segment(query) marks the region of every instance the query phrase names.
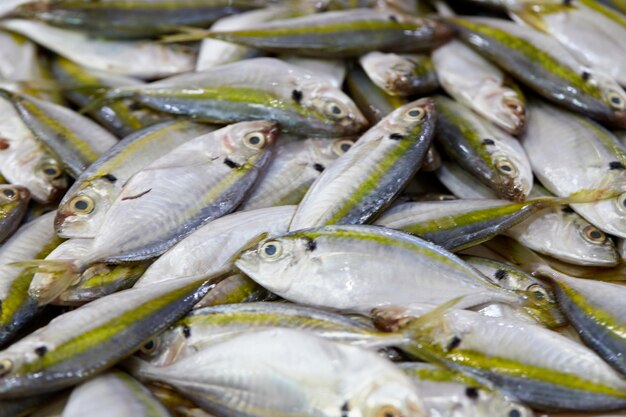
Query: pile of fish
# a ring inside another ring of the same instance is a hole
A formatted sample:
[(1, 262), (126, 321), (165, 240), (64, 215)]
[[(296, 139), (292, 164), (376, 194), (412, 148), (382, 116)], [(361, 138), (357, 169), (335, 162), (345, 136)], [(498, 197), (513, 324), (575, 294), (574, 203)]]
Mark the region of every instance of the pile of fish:
[(626, 2), (582, 0), (270, 0), (2, 0), (0, 8), (0, 417), (433, 417), (626, 416), (626, 90)]

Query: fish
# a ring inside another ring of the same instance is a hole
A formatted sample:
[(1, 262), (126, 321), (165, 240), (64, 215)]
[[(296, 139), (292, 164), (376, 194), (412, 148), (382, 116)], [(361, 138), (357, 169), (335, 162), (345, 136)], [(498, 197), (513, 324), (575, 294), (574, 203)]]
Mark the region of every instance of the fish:
[(171, 417), (169, 411), (153, 396), (149, 390), (136, 380), (127, 374), (116, 369), (98, 376), (77, 386), (72, 391), (63, 412), (63, 417), (93, 416), (93, 417), (114, 415), (120, 417)]
[(432, 60), (441, 87), (454, 99), (513, 136), (518, 136), (523, 132), (527, 116), (525, 98), (521, 90), (504, 72), (467, 46), (458, 40), (454, 40), (433, 51)]
[[(80, 107), (86, 106), (95, 95), (88, 92), (101, 87), (110, 87), (130, 85), (142, 85), (141, 81), (137, 79), (86, 68), (79, 65), (61, 56), (56, 56), (51, 63), (51, 71), (54, 77), (58, 82), (65, 97), (74, 104)], [(158, 113), (145, 108), (134, 109), (132, 103), (127, 101), (117, 101), (101, 107), (89, 113), (92, 118), (116, 136), (122, 138), (136, 131), (165, 120), (170, 117), (162, 113)]]
[(511, 74), (521, 82), (544, 98), (570, 110), (587, 116), (614, 127), (626, 126), (626, 92), (611, 78), (602, 73), (594, 71), (583, 64), (555, 39), (550, 36), (503, 19), (483, 18), (449, 18), (445, 20), (454, 27), (462, 40), (486, 58)]
[[(534, 102), (531, 106), (532, 117), (529, 121), (526, 133), (521, 141), (532, 165), (534, 173), (544, 187), (557, 196), (564, 196), (586, 189), (606, 187), (619, 193), (626, 191), (626, 152), (617, 139), (607, 130), (590, 120), (554, 107), (545, 103)], [(592, 224), (604, 232), (626, 238), (626, 206), (623, 202), (626, 194), (621, 194), (616, 197), (595, 203), (581, 204), (572, 204), (571, 208)], [(550, 140), (558, 136), (558, 141)]]
[(411, 379), (418, 388), (426, 409), (429, 416), (470, 417), (492, 417), (496, 416), (509, 417), (534, 417), (533, 411), (521, 403), (510, 399), (496, 389), (491, 389), (467, 376), (436, 365), (420, 362), (403, 362), (398, 365)]
[(359, 313), (367, 315), (374, 308), (391, 305), (406, 306), (417, 304), (440, 304), (462, 296), (457, 308), (473, 306), (496, 302), (521, 306), (535, 318), (549, 325), (554, 325), (554, 308), (544, 299), (529, 296), (525, 291), (520, 293), (500, 288), (492, 283), (479, 272), (448, 251), (427, 241), (404, 233), (376, 226), (354, 225), (342, 225), (306, 229), (262, 240), (256, 247), (243, 251), (233, 263), (236, 267), (265, 288), (287, 300), (306, 305)]
[(39, 311), (39, 307), (37, 301), (31, 298), (27, 291), (34, 274), (34, 270), (25, 267), (16, 265), (12, 263), (33, 259), (43, 259), (64, 240), (55, 235), (53, 225), (54, 213), (50, 212), (24, 225), (0, 247), (0, 348), (4, 347), (16, 336), (18, 331), (31, 321)]
[(81, 173), (59, 203), (55, 225), (55, 229), (60, 236), (71, 238), (95, 238), (108, 210), (131, 177), (145, 167), (174, 149), (194, 138), (215, 130), (212, 126), (199, 124), (184, 120), (174, 120), (160, 123), (135, 132), (117, 143), (105, 152), (85, 170)]
[[(206, 411), (220, 415), (237, 415), (254, 410), (254, 416), (299, 415), (339, 416), (342, 410), (367, 417), (390, 415), (394, 416), (421, 417), (425, 416), (419, 395), (409, 379), (389, 361), (363, 348), (332, 342), (304, 332), (291, 329), (273, 329), (243, 334), (203, 350), (197, 354), (166, 367), (155, 367), (135, 358), (125, 365), (140, 380), (162, 382), (172, 386), (184, 394)], [(247, 393), (243, 396), (235, 394), (234, 389)]]
[(59, 105), (5, 90), (0, 90), (0, 95), (10, 100), (24, 122), (35, 136), (62, 165), (69, 175), (76, 178), (93, 162), (104, 152), (116, 143), (117, 139), (109, 132), (91, 120), (65, 107)]
[(626, 35), (626, 18), (623, 14), (616, 12), (596, 1), (583, 0), (570, 4), (559, 2), (524, 1), (511, 10), (512, 17), (554, 37), (582, 62), (599, 72), (604, 72), (624, 87), (626, 83), (626, 61), (624, 57), (626, 49), (621, 41)]
[(28, 127), (23, 121), (10, 101), (0, 97), (0, 172), (10, 183), (26, 187), (35, 201), (46, 204), (57, 200), (68, 186), (68, 179), (59, 161), (39, 143)]
[(341, 91), (329, 84), (328, 80), (300, 67), (288, 64), (275, 58), (254, 58), (212, 68), (204, 71), (176, 76), (138, 87), (123, 87), (111, 89), (82, 110), (88, 111), (109, 101), (124, 98), (131, 98), (136, 102), (153, 109), (190, 118), (199, 121), (220, 123), (255, 120), (273, 120), (278, 122), (282, 131), (295, 133), (299, 135), (330, 136), (344, 136), (359, 133), (367, 126), (367, 122), (350, 98)]
[(249, 332), (275, 328), (297, 329), (329, 340), (372, 349), (408, 343), (407, 339), (402, 333), (390, 333), (378, 331), (372, 324), (336, 313), (295, 304), (275, 302), (251, 302), (253, 303), (232, 304), (196, 309), (166, 331), (145, 344), (140, 351), (140, 357), (155, 366), (166, 366), (192, 356), (198, 352), (236, 336)]
[(290, 230), (333, 224), (358, 224), (366, 222), (383, 210), (399, 193), (418, 170), (432, 141), (437, 115), (432, 100), (425, 98), (407, 104), (395, 110), (361, 136), (352, 147), (319, 176), (306, 193), (298, 207), (290, 225)]
[(626, 381), (596, 354), (583, 345), (549, 329), (515, 320), (487, 317), (475, 312), (465, 310), (431, 311), (431, 315), (423, 317), (422, 321), (404, 317), (402, 309), (388, 308), (375, 312), (375, 319), (379, 326), (394, 329), (399, 325), (411, 325), (415, 330), (413, 334), (414, 349), (406, 348), (412, 353), (428, 360), (469, 376), (483, 383), (496, 386), (505, 394), (531, 407), (551, 411), (601, 411), (622, 409), (626, 400)]
[(392, 53), (383, 53), (374, 51), (366, 54), (360, 57), (359, 62), (368, 76), (374, 83), (388, 94), (401, 96), (420, 95), (427, 94), (437, 89), (438, 85), (437, 77), (431, 59), (428, 55), (400, 55)]
[(258, 24), (244, 29), (224, 31), (193, 31), (188, 34), (172, 35), (165, 38), (170, 41), (183, 41), (198, 40), (206, 37), (251, 47), (274, 53), (287, 53), (297, 55), (322, 58), (331, 57), (345, 58), (358, 56), (368, 52), (377, 50), (387, 52), (427, 52), (446, 42), (452, 35), (452, 31), (444, 24), (436, 20), (416, 17), (400, 13), (378, 11), (365, 8), (347, 10), (333, 11)]
[(221, 272), (209, 277), (190, 277), (147, 288), (130, 289), (116, 293), (60, 315), (45, 326), (0, 351), (0, 399), (19, 398), (57, 391), (84, 381), (112, 366), (138, 349), (149, 339), (185, 315), (197, 301), (201, 299), (225, 273)]
[(436, 96), (435, 101), (439, 117), (437, 123), (437, 143), (450, 158), (494, 191), (497, 197), (514, 201), (524, 201), (532, 189), (533, 181), (531, 165), (522, 147), (517, 140), (503, 131), (498, 129), (462, 105), (442, 96)]
[[(149, 261), (132, 263), (114, 264), (99, 263), (92, 265), (83, 272), (75, 276), (69, 286), (54, 299), (49, 302), (55, 305), (66, 305), (75, 306), (84, 304), (118, 291), (132, 287), (150, 265)], [(45, 260), (70, 259), (80, 258), (91, 251), (92, 239), (70, 239), (62, 243), (46, 256)], [(50, 286), (54, 287), (54, 283), (58, 278), (58, 274), (41, 272), (36, 272), (32, 278), (28, 291), (32, 299), (37, 300), (47, 297), (47, 291)]]
[(26, 213), (30, 199), (30, 193), (27, 188), (10, 185), (0, 185), (0, 244), (8, 238), (17, 230)]
[[(162, 254), (197, 229), (213, 220), (229, 213), (238, 206), (257, 179), (262, 168), (267, 164), (277, 131), (275, 123), (267, 120), (237, 123), (195, 138), (178, 147), (144, 167), (127, 182), (107, 213), (88, 253), (79, 258), (38, 262), (40, 272), (53, 272), (59, 275), (39, 292), (39, 303), (44, 304), (54, 299), (69, 285), (76, 275), (83, 272), (94, 263), (119, 263), (149, 260)], [(159, 224), (159, 229), (154, 229), (154, 224)]]
[[(154, 285), (170, 279), (207, 273), (228, 265), (232, 257), (236, 255), (242, 247), (262, 233), (267, 233), (272, 236), (285, 233), (295, 210), (295, 206), (279, 206), (232, 213), (214, 220), (195, 231), (175, 245), (157, 259), (152, 264), (135, 285), (135, 287)], [(219, 285), (225, 284), (226, 280)]]
[(174, 32), (179, 26), (203, 27), (224, 16), (250, 9), (263, 7), (266, 2), (258, 0), (202, 0), (179, 2), (174, 5), (167, 0), (137, 0), (109, 1), (103, 4), (94, 3), (89, 0), (56, 0), (52, 2), (44, 0), (36, 0), (17, 7), (8, 17), (35, 19), (62, 28), (84, 32), (92, 36), (117, 39), (147, 38)]
[(234, 273), (215, 286), (207, 295), (194, 306), (194, 309), (198, 309), (226, 304), (245, 303), (276, 300), (275, 296), (252, 280), (244, 275), (239, 273)]
[(118, 74), (146, 79), (150, 79), (168, 76), (193, 70), (195, 66), (196, 54), (188, 49), (177, 45), (167, 45), (145, 40), (126, 41), (120, 40), (108, 40), (91, 37), (84, 33), (54, 27), (38, 21), (21, 19), (6, 19), (0, 25), (3, 29), (21, 34), (36, 43), (82, 66)]
[(354, 141), (348, 138), (340, 139), (312, 139), (296, 140), (277, 146), (272, 159), (258, 183), (241, 205), (239, 210), (250, 210), (276, 206), (299, 204), (310, 187), (326, 168), (330, 167), (336, 159), (347, 152), (353, 146)]
[(543, 198), (538, 198), (519, 203), (514, 203), (504, 200), (470, 200), (466, 199), (437, 201), (407, 202), (395, 204), (377, 219), (374, 224), (385, 227), (406, 232), (430, 241), (448, 250), (455, 252), (477, 245), (529, 218), (543, 209), (560, 205), (561, 201), (557, 199)]

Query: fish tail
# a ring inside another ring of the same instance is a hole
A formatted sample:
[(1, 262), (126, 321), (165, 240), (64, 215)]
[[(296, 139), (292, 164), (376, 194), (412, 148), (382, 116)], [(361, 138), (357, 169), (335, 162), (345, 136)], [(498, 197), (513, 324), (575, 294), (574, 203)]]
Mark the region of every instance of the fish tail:
[(143, 382), (154, 382), (160, 380), (157, 366), (153, 365), (146, 361), (135, 356), (131, 356), (119, 365), (124, 369), (124, 370), (139, 380)]
[(91, 112), (110, 102), (123, 98), (131, 98), (135, 93), (134, 89), (120, 88), (110, 88), (99, 86), (94, 86), (92, 87), (86, 86), (75, 87), (84, 91), (87, 89), (91, 90), (92, 99), (90, 103), (80, 109), (79, 112), (83, 114)]
[(181, 27), (177, 27), (177, 29), (180, 33), (175, 34), (171, 35), (166, 35), (160, 38), (159, 42), (164, 43), (186, 42), (199, 41), (211, 36), (213, 32), (206, 30), (193, 27), (187, 27), (183, 26)]
[(593, 203), (608, 199), (614, 198), (620, 195), (622, 191), (615, 187), (610, 186), (606, 187), (601, 187), (593, 189), (585, 189), (577, 191), (565, 197), (557, 198), (560, 202), (560, 204), (578, 204)]
[(38, 302), (39, 305), (46, 305), (51, 303), (79, 277), (86, 267), (82, 262), (75, 260), (31, 260), (12, 263), (11, 265), (21, 267), (30, 270), (35, 274), (45, 274), (45, 279), (32, 280), (29, 290), (29, 295)]

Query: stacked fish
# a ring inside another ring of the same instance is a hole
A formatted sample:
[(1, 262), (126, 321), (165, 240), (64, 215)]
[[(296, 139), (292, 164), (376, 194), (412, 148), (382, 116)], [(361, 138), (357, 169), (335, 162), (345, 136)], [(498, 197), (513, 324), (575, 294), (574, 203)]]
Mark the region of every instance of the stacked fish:
[(37, 416), (194, 417), (520, 417), (558, 413), (610, 416), (626, 415), (626, 135), (626, 6), (623, 0), (601, 4), (591, 0), (466, 0), (457, 2), (394, 0), (2, 0), (0, 10), (0, 417)]

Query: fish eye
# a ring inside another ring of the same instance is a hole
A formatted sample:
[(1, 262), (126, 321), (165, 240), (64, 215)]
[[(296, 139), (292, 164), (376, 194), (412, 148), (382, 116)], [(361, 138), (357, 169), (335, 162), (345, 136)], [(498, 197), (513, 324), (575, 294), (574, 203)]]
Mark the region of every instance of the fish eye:
[(517, 169), (508, 158), (504, 157), (498, 157), (495, 162), (495, 166), (498, 171), (504, 175), (511, 177), (517, 175)]
[(13, 367), (13, 363), (11, 360), (7, 359), (2, 359), (4, 360), (0, 360), (0, 377), (1, 377), (5, 376), (10, 373)]
[(353, 146), (354, 142), (350, 140), (346, 140), (344, 139), (342, 140), (337, 140), (333, 145), (333, 151), (339, 156), (343, 155), (344, 154)]
[(70, 202), (70, 206), (71, 210), (75, 213), (82, 214), (89, 214), (94, 210), (95, 206), (94, 200), (90, 197), (84, 195), (80, 195), (73, 198)]
[(605, 234), (599, 229), (592, 225), (588, 225), (582, 230), (582, 234), (585, 240), (591, 243), (596, 244), (601, 244), (605, 243), (607, 238)]
[(277, 241), (273, 240), (265, 243), (259, 248), (259, 252), (260, 256), (266, 259), (271, 260), (275, 260), (281, 255), (282, 251), (282, 245)]
[(418, 121), (423, 120), (426, 114), (426, 110), (422, 107), (416, 107), (418, 106), (408, 109), (404, 114), (404, 118), (410, 121)]
[(52, 164), (44, 164), (41, 169), (41, 170), (46, 177), (50, 179), (55, 179), (61, 176), (63, 171), (62, 170), (58, 165)]
[(10, 201), (14, 201), (18, 199), (19, 195), (19, 193), (17, 189), (10, 187), (12, 188), (6, 188), (1, 191), (2, 195), (8, 200)]
[(263, 133), (259, 132), (253, 132), (248, 134), (244, 138), (244, 144), (250, 148), (255, 149), (262, 149), (266, 145), (267, 141), (266, 137)]
[(623, 110), (626, 108), (626, 104), (621, 94), (615, 90), (611, 90), (607, 95), (607, 97), (609, 101), (610, 106), (617, 110)]
[(377, 417), (402, 417), (402, 414), (399, 409), (391, 405), (384, 405), (377, 410), (374, 416)]
[(514, 408), (508, 411), (507, 417), (520, 417), (522, 416), (521, 412), (518, 409)]
[(150, 355), (152, 354), (156, 351), (158, 347), (158, 343), (155, 339), (151, 339), (143, 345), (140, 349), (141, 354)]
[(325, 104), (325, 110), (327, 114), (331, 117), (335, 119), (341, 119), (347, 116), (348, 112), (346, 108), (339, 102), (332, 101)]
[(525, 106), (523, 102), (515, 98), (507, 97), (506, 96), (503, 100), (504, 105), (511, 110), (514, 114), (518, 115), (526, 113), (525, 112)]
[(532, 284), (527, 288), (527, 292), (528, 291), (535, 295), (538, 300), (548, 299), (549, 295), (545, 288), (538, 284)]

